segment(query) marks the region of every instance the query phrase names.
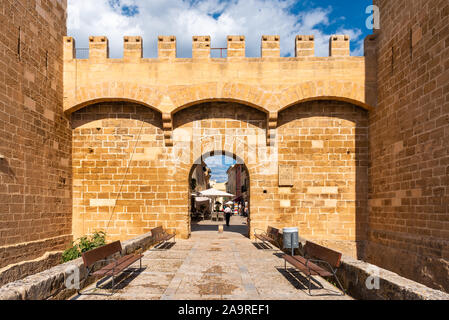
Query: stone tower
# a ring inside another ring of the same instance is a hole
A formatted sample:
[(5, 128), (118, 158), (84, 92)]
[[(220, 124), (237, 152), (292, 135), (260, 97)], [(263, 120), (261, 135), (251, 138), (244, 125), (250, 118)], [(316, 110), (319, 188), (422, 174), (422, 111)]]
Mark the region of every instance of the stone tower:
[(449, 290), (449, 104), (449, 3), (445, 0), (426, 1), (422, 0), (375, 0), (375, 4), (380, 8), (381, 30), (368, 39), (368, 47), (375, 47), (377, 67), (377, 106), (370, 114), (370, 152), (371, 156), (370, 175), (369, 234), (366, 259), (370, 262), (437, 289)]
[[(63, 51), (62, 40), (66, 32), (66, 0), (37, 1), (19, 0), (2, 0), (0, 4), (0, 13), (2, 20), (0, 44), (0, 144), (0, 269), (8, 266), (0, 278), (0, 286), (6, 282), (41, 270), (59, 262), (61, 255), (50, 252), (61, 251), (72, 240), (71, 231), (72, 204), (71, 199), (71, 133), (70, 124), (63, 112), (62, 104), (63, 100)], [(18, 262), (36, 260), (31, 264)]]

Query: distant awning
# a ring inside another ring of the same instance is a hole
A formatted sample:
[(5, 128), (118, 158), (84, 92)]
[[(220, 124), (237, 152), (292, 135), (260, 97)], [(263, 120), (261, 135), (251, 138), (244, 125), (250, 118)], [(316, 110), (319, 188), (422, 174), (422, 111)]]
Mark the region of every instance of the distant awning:
[(203, 191), (200, 192), (201, 196), (206, 197), (234, 197), (234, 195), (229, 193), (214, 189), (213, 187), (212, 189), (210, 189)]
[(196, 197), (195, 200), (197, 202), (209, 202), (211, 199), (207, 197)]

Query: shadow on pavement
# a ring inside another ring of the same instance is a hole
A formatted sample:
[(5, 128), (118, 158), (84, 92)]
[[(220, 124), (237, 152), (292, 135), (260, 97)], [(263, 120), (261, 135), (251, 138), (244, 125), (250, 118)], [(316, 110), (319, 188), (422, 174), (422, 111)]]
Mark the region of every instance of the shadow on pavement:
[[(295, 288), (303, 291), (308, 293), (309, 282), (307, 278), (294, 268), (289, 268), (285, 269), (284, 267), (276, 267), (279, 273), (281, 273)], [(319, 297), (320, 296), (338, 296), (342, 295), (339, 292), (324, 288), (324, 286), (317, 280), (313, 277), (311, 277), (311, 296)], [(312, 290), (325, 290), (330, 293), (314, 294)]]
[[(82, 295), (77, 295), (70, 300), (77, 300), (82, 296), (111, 296), (112, 282), (112, 278), (113, 277), (109, 276), (98, 280), (94, 285), (96, 286), (83, 292)], [(117, 293), (117, 290), (121, 290), (125, 288), (135, 279), (143, 272), (146, 270), (146, 267), (142, 267), (142, 269), (138, 268), (128, 268), (127, 271), (123, 272), (114, 279), (115, 280), (114, 289), (115, 293)], [(96, 290), (98, 290), (109, 290), (106, 292)], [(103, 285), (101, 284), (106, 283)]]
[(205, 231), (218, 232), (219, 225), (223, 225), (223, 229), (224, 233), (230, 232), (231, 233), (237, 233), (242, 235), (246, 237), (248, 237), (248, 227), (245, 222), (245, 224), (240, 224), (234, 223), (234, 225), (232, 219), (229, 227), (225, 226), (227, 225), (223, 223), (218, 223), (211, 221), (203, 221), (200, 223), (192, 222), (191, 229), (192, 233), (193, 232)]

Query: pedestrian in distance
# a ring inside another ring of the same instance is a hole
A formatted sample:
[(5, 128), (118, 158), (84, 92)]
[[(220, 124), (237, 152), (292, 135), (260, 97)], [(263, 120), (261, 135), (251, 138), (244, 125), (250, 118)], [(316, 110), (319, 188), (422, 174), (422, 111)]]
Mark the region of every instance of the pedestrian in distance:
[(231, 216), (232, 212), (231, 208), (228, 206), (226, 206), (224, 211), (225, 215), (226, 222), (226, 226), (229, 227), (230, 221)]

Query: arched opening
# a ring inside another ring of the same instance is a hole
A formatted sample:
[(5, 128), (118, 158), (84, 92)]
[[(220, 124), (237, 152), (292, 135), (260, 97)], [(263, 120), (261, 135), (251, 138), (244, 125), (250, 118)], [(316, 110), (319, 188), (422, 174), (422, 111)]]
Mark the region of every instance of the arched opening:
[(251, 108), (260, 111), (265, 114), (269, 114), (269, 111), (261, 106), (258, 105), (244, 100), (232, 98), (211, 98), (209, 99), (197, 100), (189, 102), (175, 109), (171, 112), (172, 114), (173, 115), (184, 110), (198, 105), (202, 105), (210, 103), (217, 103), (236, 104)]
[(110, 104), (115, 104), (119, 103), (123, 105), (129, 104), (133, 104), (142, 106), (153, 110), (158, 113), (161, 113), (161, 111), (152, 105), (146, 102), (139, 100), (128, 98), (121, 98), (117, 97), (109, 98), (104, 97), (102, 98), (89, 99), (75, 105), (72, 105), (64, 109), (64, 112), (68, 115), (72, 114), (84, 108), (92, 106), (101, 104), (105, 105)]
[(162, 114), (142, 105), (129, 102), (116, 101), (112, 102), (103, 102), (87, 106), (71, 114), (72, 134), (73, 204), (72, 229), (75, 238), (98, 231), (106, 231), (107, 241), (126, 240), (150, 231), (155, 225), (154, 219), (164, 213), (164, 207), (158, 204), (154, 198), (159, 194), (163, 194), (162, 187), (158, 180), (154, 178), (161, 174), (159, 158), (166, 154), (163, 143)]
[[(248, 237), (250, 228), (249, 224), (250, 210), (250, 176), (248, 168), (241, 158), (232, 153), (224, 151), (214, 151), (204, 154), (194, 162), (189, 173), (188, 184), (189, 209), (191, 232), (218, 232), (221, 225), (224, 233), (236, 233)], [(228, 213), (229, 221), (225, 218)]]
[(282, 191), (281, 200), (289, 203), (285, 206), (281, 206), (279, 214), (284, 224), (298, 226), (302, 237), (329, 247), (353, 257), (363, 258), (368, 218), (368, 169), (369, 163), (368, 112), (358, 106), (345, 102), (330, 100), (319, 100), (300, 103), (292, 106), (279, 113), (278, 124), (278, 135), (283, 137), (279, 144), (279, 164), (290, 166), (293, 177), (293, 187)]

